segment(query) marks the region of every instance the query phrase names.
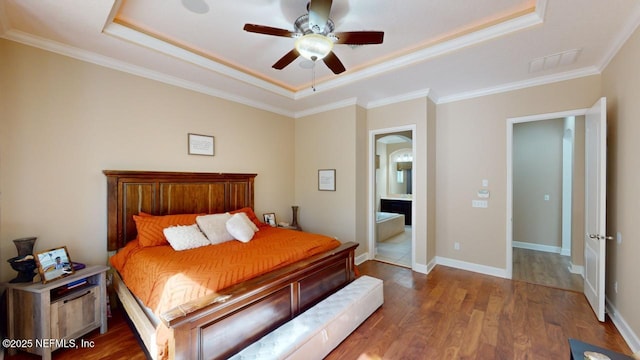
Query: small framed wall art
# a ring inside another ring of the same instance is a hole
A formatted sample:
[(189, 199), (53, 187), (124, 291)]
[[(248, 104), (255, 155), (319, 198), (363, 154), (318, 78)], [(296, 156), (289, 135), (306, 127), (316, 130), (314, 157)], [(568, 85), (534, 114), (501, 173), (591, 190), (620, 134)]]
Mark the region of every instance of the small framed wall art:
[(198, 134), (188, 133), (188, 154), (193, 155), (197, 155), (214, 156), (214, 137), (212, 136)]
[(336, 169), (319, 169), (318, 172), (318, 191), (336, 191), (336, 179), (335, 181), (336, 173)]

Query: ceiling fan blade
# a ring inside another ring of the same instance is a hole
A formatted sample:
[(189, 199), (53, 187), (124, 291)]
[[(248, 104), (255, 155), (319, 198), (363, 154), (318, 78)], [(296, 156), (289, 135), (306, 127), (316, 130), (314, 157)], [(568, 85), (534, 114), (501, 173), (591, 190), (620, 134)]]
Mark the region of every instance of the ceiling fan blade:
[(310, 0), (308, 12), (309, 16), (309, 28), (315, 33), (320, 33), (324, 32), (325, 26), (329, 18), (331, 8), (332, 4), (332, 0)]
[(380, 31), (354, 31), (352, 32), (338, 32), (333, 34), (339, 39), (334, 43), (339, 44), (360, 45), (377, 44), (382, 44), (384, 36), (384, 32)]
[(344, 66), (337, 56), (335, 54), (332, 50), (323, 60), (324, 62), (336, 75), (341, 73), (345, 71), (346, 70)]
[(294, 37), (295, 33), (288, 30), (261, 25), (249, 24), (245, 24), (243, 29), (248, 32), (250, 32), (268, 35), (278, 36), (285, 37)]
[(301, 55), (299, 53), (295, 48), (286, 54), (274, 64), (271, 66), (276, 69), (281, 70), (295, 60)]

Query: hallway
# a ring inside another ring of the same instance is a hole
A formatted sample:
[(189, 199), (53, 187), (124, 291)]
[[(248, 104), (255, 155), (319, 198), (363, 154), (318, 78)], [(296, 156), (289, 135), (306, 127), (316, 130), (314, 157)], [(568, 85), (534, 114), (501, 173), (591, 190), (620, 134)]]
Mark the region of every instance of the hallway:
[(543, 285), (551, 287), (579, 292), (583, 292), (583, 279), (580, 275), (569, 272), (570, 264), (570, 257), (562, 256), (559, 254), (519, 248), (513, 247), (513, 269), (512, 280), (524, 281), (529, 283)]

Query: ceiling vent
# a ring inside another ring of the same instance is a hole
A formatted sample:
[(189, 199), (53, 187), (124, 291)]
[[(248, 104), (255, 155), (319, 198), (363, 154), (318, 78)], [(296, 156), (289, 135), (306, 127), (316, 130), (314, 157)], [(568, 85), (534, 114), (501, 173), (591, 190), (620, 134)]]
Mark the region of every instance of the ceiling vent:
[(530, 61), (529, 66), (529, 73), (533, 73), (541, 71), (553, 69), (559, 66), (564, 66), (569, 65), (575, 63), (582, 49), (573, 49), (562, 52), (535, 59)]

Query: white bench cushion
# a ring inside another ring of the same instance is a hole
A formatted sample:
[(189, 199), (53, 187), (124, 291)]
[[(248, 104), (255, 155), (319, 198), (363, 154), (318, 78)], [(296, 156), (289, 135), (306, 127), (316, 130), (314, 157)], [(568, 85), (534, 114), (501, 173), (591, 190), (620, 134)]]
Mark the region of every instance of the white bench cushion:
[(241, 351), (230, 359), (236, 360), (261, 359), (322, 359), (336, 347), (383, 303), (383, 280), (367, 276), (361, 276), (337, 292)]

